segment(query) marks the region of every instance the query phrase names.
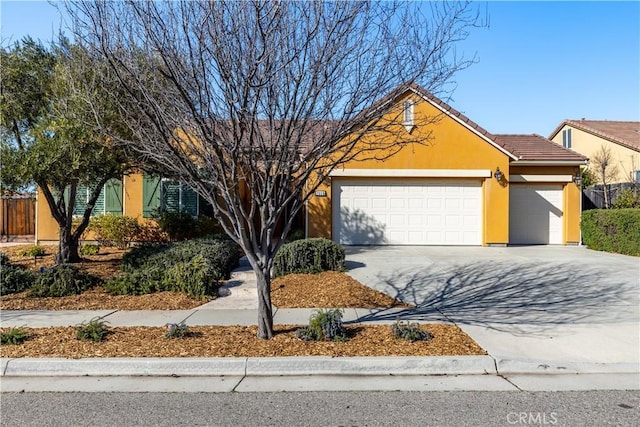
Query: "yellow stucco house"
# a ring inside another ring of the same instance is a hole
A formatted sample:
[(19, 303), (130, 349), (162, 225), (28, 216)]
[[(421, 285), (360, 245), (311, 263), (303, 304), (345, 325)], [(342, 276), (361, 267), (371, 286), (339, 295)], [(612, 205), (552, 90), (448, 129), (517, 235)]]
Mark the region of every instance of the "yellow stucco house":
[(589, 120), (582, 119), (580, 120), (565, 120), (550, 134), (549, 139), (563, 146), (579, 153), (591, 159), (603, 146), (609, 149), (617, 167), (617, 176), (611, 183), (640, 182), (640, 121), (623, 121)]
[[(397, 91), (385, 101), (386, 107), (401, 106), (401, 126), (405, 129), (407, 140), (427, 139), (427, 144), (409, 144), (385, 160), (353, 160), (334, 170), (311, 196), (304, 212), (305, 232), (308, 237), (325, 237), (346, 245), (479, 245), (536, 244), (577, 244), (580, 240), (580, 189), (574, 182), (587, 158), (537, 135), (493, 135), (416, 84)], [(162, 205), (197, 213), (201, 207), (199, 199), (192, 191), (176, 182), (135, 174), (123, 178), (121, 185), (111, 185), (119, 196), (121, 214), (139, 218), (150, 217), (153, 211)], [(45, 202), (38, 204), (36, 240), (49, 241), (57, 239), (57, 226), (50, 216)], [(425, 122), (422, 117), (437, 118)]]

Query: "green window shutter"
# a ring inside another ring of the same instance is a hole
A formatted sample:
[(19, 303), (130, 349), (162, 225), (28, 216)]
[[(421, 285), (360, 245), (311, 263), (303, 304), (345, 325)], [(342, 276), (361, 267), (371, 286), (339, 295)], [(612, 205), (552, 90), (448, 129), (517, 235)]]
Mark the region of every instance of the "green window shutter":
[(150, 176), (145, 173), (143, 176), (143, 217), (149, 218), (154, 216), (160, 208), (161, 197), (160, 190), (161, 179), (158, 177)]
[(180, 183), (176, 181), (162, 181), (162, 191), (163, 203), (162, 207), (163, 211), (170, 212), (180, 212)]
[(118, 179), (111, 179), (106, 183), (105, 188), (103, 192), (104, 196), (104, 210), (105, 214), (109, 214), (120, 215), (123, 213), (123, 208), (122, 197), (123, 193), (122, 180)]
[(187, 213), (194, 217), (198, 215), (198, 196), (196, 192), (186, 185), (184, 183), (182, 186), (182, 211)]
[(103, 187), (94, 205), (94, 207), (92, 211), (91, 216), (102, 215), (105, 213), (105, 188)]
[[(86, 186), (82, 185), (77, 186), (75, 203), (73, 209), (73, 216), (83, 216), (87, 205), (87, 195), (88, 190)], [(95, 212), (95, 207), (94, 210)]]

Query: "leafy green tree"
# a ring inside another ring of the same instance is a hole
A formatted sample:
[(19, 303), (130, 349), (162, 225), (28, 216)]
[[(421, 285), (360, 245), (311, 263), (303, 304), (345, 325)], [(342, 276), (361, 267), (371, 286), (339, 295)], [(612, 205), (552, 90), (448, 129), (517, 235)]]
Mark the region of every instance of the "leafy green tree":
[[(91, 214), (105, 184), (110, 178), (120, 178), (129, 164), (123, 151), (109, 143), (108, 134), (124, 130), (119, 125), (118, 109), (108, 103), (111, 98), (106, 93), (117, 87), (109, 84), (107, 69), (80, 47), (62, 40), (58, 45), (48, 48), (27, 37), (11, 47), (0, 50), (2, 89), (0, 95), (0, 121), (2, 165), (2, 184), (4, 188), (39, 187), (59, 228), (59, 250), (57, 256), (57, 263), (79, 262), (78, 241), (88, 225)], [(88, 194), (82, 194), (86, 203), (79, 225), (73, 226), (74, 208), (80, 187), (88, 189)]]

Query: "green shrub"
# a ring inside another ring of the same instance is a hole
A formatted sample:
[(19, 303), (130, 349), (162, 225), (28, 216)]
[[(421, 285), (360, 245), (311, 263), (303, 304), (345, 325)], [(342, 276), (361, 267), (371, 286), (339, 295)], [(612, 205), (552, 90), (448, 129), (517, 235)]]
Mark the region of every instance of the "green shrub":
[(0, 332), (0, 345), (17, 345), (21, 344), (28, 339), (29, 336), (27, 331), (23, 328), (19, 327), (13, 327), (15, 328), (10, 328), (8, 332)]
[(275, 277), (293, 273), (308, 273), (315, 274), (324, 271), (345, 271), (345, 252), (342, 246), (330, 240), (322, 238), (312, 238), (314, 239), (299, 240), (283, 245), (276, 255), (274, 262), (273, 273)]
[(178, 262), (166, 271), (163, 279), (164, 289), (175, 292), (182, 292), (195, 299), (202, 299), (206, 296), (211, 296), (216, 294), (217, 284), (221, 276), (213, 267), (210, 261), (201, 255), (198, 255), (187, 261)]
[(215, 219), (202, 215), (197, 218), (186, 212), (165, 212), (159, 214), (156, 221), (160, 230), (168, 236), (170, 241), (181, 241), (191, 239), (200, 238), (212, 234), (221, 232), (221, 228), (219, 224)]
[(29, 291), (29, 296), (36, 297), (58, 297), (79, 294), (95, 286), (97, 282), (96, 278), (82, 271), (71, 265), (66, 264), (62, 264), (44, 270), (37, 278), (33, 286)]
[(167, 324), (168, 330), (164, 337), (167, 339), (182, 338), (186, 336), (188, 332), (188, 326), (183, 322), (178, 323), (171, 323)]
[(208, 295), (215, 295), (219, 281), (230, 278), (230, 273), (238, 264), (241, 252), (238, 246), (230, 240), (220, 237), (205, 238), (164, 245), (143, 245), (135, 248), (123, 256), (122, 265), (123, 275), (116, 277), (105, 284), (105, 289), (112, 294), (136, 294), (150, 293), (165, 290), (177, 292), (184, 292), (193, 298), (202, 298)]
[(83, 322), (75, 327), (76, 333), (76, 338), (79, 340), (89, 340), (95, 342), (101, 342), (104, 338), (109, 332), (109, 331), (106, 325), (109, 323), (105, 321), (99, 317), (95, 317), (87, 323)]
[(625, 188), (617, 196), (615, 201), (612, 206), (615, 209), (640, 208), (640, 195), (635, 191), (629, 188)]
[(8, 256), (3, 252), (0, 252), (0, 266), (6, 265), (10, 264), (10, 260)]
[(90, 244), (85, 244), (81, 246), (80, 250), (80, 254), (84, 256), (90, 256), (97, 255), (99, 252), (100, 248), (98, 245)]
[(583, 212), (581, 226), (584, 244), (591, 249), (625, 254), (638, 256), (640, 253), (640, 209), (614, 209), (610, 210), (591, 210)]
[(16, 253), (20, 256), (27, 257), (40, 257), (46, 255), (46, 251), (43, 247), (36, 245), (21, 250)]
[(112, 295), (140, 295), (158, 292), (163, 290), (163, 279), (166, 269), (149, 266), (148, 267), (118, 275), (106, 282), (103, 286), (106, 292)]
[(305, 239), (305, 231), (301, 229), (297, 229), (289, 232), (285, 240), (285, 243), (290, 243), (294, 241), (301, 240)]
[(343, 342), (347, 340), (347, 334), (342, 322), (342, 317), (343, 311), (340, 309), (329, 309), (325, 310), (315, 310), (311, 316), (308, 326), (300, 329), (296, 332), (296, 337), (305, 341), (328, 341)]
[(0, 295), (6, 295), (24, 291), (32, 287), (36, 280), (36, 273), (19, 265), (15, 265), (4, 263), (0, 267)]
[(115, 246), (121, 249), (128, 247), (130, 243), (136, 240), (140, 231), (140, 226), (136, 218), (119, 215), (108, 214), (106, 215), (99, 215), (92, 218), (89, 225), (88, 230), (94, 233), (95, 239), (100, 246)]
[(417, 324), (412, 324), (407, 321), (406, 322), (398, 321), (392, 327), (392, 332), (396, 337), (404, 339), (412, 342), (417, 341), (426, 341), (431, 339), (434, 337), (430, 333), (424, 330)]

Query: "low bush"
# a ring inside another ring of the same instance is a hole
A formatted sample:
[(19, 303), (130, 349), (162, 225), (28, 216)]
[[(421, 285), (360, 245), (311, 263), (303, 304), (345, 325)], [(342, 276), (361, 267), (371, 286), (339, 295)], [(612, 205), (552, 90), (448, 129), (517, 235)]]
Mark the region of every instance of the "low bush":
[(0, 295), (6, 295), (24, 291), (32, 287), (36, 280), (36, 273), (19, 265), (14, 265), (7, 263), (3, 263), (0, 267)]
[(90, 256), (97, 255), (99, 252), (100, 248), (98, 245), (90, 244), (83, 244), (80, 249), (80, 254), (84, 256)]
[(91, 288), (97, 284), (97, 279), (73, 266), (66, 264), (62, 264), (50, 268), (44, 269), (44, 271), (38, 275), (33, 286), (29, 291), (29, 296), (36, 297), (58, 297), (79, 294)]
[(273, 272), (274, 277), (280, 276), (293, 273), (308, 273), (315, 274), (324, 271), (345, 271), (345, 252), (342, 246), (330, 240), (322, 238), (315, 238), (311, 239), (299, 240), (290, 243), (284, 244), (277, 253), (274, 261)]
[(166, 271), (163, 279), (164, 289), (175, 292), (182, 292), (195, 299), (202, 299), (209, 295), (210, 296), (216, 295), (217, 291), (217, 284), (221, 279), (220, 273), (216, 271), (209, 260), (201, 255), (198, 255), (187, 261), (178, 262)]
[(46, 255), (46, 251), (43, 247), (36, 245), (17, 251), (19, 252), (16, 253), (20, 256), (27, 257), (40, 257)]
[(184, 292), (193, 298), (202, 298), (209, 295), (215, 296), (219, 282), (230, 277), (230, 272), (237, 266), (241, 253), (239, 247), (230, 240), (218, 237), (212, 237), (207, 239), (199, 239), (163, 245), (143, 245), (133, 249), (123, 257), (122, 268), (125, 274), (117, 277), (105, 284), (105, 289), (111, 294), (135, 294), (150, 293), (164, 290), (178, 292)]
[(9, 264), (10, 262), (9, 258), (4, 252), (0, 252), (0, 266)]
[(0, 345), (17, 345), (21, 344), (29, 338), (28, 332), (23, 328), (19, 327), (10, 328), (7, 332), (0, 332)]
[(105, 291), (113, 295), (142, 295), (163, 291), (163, 279), (166, 268), (153, 267), (149, 266), (135, 271), (127, 272), (117, 276), (103, 284)]
[(426, 341), (432, 339), (433, 337), (430, 333), (424, 330), (417, 324), (413, 324), (408, 322), (398, 321), (392, 327), (392, 332), (396, 337), (404, 339), (412, 342), (417, 341)]
[(615, 201), (612, 206), (615, 209), (640, 208), (640, 195), (637, 190), (635, 191), (630, 188), (625, 188), (618, 194)]
[(202, 238), (208, 235), (223, 232), (218, 221), (214, 219), (204, 215), (198, 217), (194, 217), (190, 214), (186, 212), (161, 212), (155, 220), (161, 232), (165, 233), (168, 237), (170, 241), (182, 241), (192, 239)]
[(97, 317), (92, 319), (87, 323), (83, 322), (75, 327), (76, 333), (76, 338), (79, 340), (86, 340), (96, 342), (101, 342), (104, 338), (109, 332), (107, 325), (109, 323), (98, 317)]
[(168, 330), (164, 337), (167, 339), (182, 338), (186, 336), (188, 332), (188, 326), (183, 322), (178, 323), (171, 323), (167, 324)]
[(581, 226), (584, 244), (591, 249), (637, 256), (640, 255), (640, 209), (613, 209), (611, 210), (591, 210), (583, 212)]
[(305, 341), (326, 341), (343, 342), (348, 339), (345, 329), (342, 322), (342, 317), (343, 313), (341, 309), (329, 309), (325, 310), (315, 310), (311, 316), (308, 326), (300, 329), (296, 332), (296, 337)]
[(106, 215), (99, 215), (92, 218), (88, 227), (88, 230), (94, 233), (94, 237), (100, 246), (115, 246), (121, 249), (128, 247), (131, 242), (136, 241), (140, 232), (140, 225), (137, 219), (131, 217), (119, 215), (108, 214)]

